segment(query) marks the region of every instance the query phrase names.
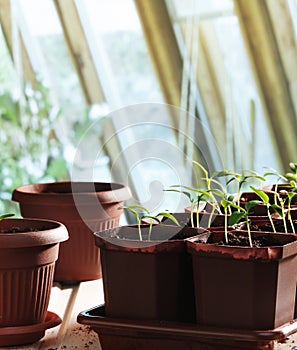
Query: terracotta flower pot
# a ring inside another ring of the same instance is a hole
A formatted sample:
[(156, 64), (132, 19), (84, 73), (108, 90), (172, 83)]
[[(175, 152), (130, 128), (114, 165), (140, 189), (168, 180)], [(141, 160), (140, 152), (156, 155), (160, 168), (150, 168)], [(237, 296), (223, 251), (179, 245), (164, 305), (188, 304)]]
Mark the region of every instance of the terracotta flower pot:
[(195, 289), (196, 311), (197, 323), (201, 325), (247, 329), (273, 329), (293, 320), (294, 313), (297, 274), (296, 276), (297, 256), (297, 236), (288, 234), (252, 233), (258, 237), (265, 236), (274, 239), (276, 245), (256, 248), (220, 245), (216, 243), (224, 239), (224, 232), (212, 232), (206, 244), (200, 243), (198, 237), (187, 240), (188, 250), (192, 255)]
[(193, 321), (195, 314), (194, 296), (191, 261), (190, 256), (186, 251), (186, 242), (182, 239), (171, 239), (180, 233), (188, 237), (197, 234), (198, 230), (186, 227), (182, 228), (177, 226), (155, 225), (152, 229), (151, 240), (148, 240), (148, 226), (142, 226), (143, 241), (139, 240), (137, 227), (125, 226), (101, 232), (95, 234), (95, 241), (101, 252), (101, 258), (106, 314), (111, 317), (122, 317), (132, 319), (144, 319), (186, 321)]
[(94, 243), (93, 232), (118, 226), (120, 217), (123, 211), (118, 209), (130, 196), (129, 190), (126, 186), (116, 183), (63, 182), (54, 182), (56, 183), (32, 184), (19, 187), (13, 191), (12, 200), (19, 202), (22, 216), (26, 217), (45, 218), (55, 220), (64, 223), (68, 230), (69, 234), (69, 240), (61, 245), (59, 257), (56, 266), (54, 279), (57, 281), (80, 281), (97, 279), (101, 277), (100, 257), (99, 252)]
[[(55, 263), (58, 257), (59, 243), (68, 240), (68, 233), (66, 227), (60, 223), (46, 220), (28, 219), (5, 219), (0, 221), (0, 319), (0, 327), (13, 327), (25, 325), (39, 324), (45, 321), (53, 280)], [(15, 230), (15, 234), (10, 232)]]

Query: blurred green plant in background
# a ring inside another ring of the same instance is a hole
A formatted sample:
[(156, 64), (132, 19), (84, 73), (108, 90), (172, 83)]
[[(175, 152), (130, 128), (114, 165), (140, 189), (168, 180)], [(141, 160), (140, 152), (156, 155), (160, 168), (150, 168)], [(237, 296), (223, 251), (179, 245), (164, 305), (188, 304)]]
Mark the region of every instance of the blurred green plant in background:
[(69, 178), (66, 161), (63, 156), (63, 151), (55, 130), (57, 122), (61, 114), (60, 108), (51, 102), (49, 96), (49, 89), (38, 79), (35, 88), (28, 84), (24, 86), (23, 94), (16, 95), (13, 91), (7, 90), (0, 93), (0, 160), (1, 164), (0, 179), (0, 211), (15, 210), (14, 204), (10, 202), (11, 192), (14, 188), (22, 184), (51, 181), (65, 179)]

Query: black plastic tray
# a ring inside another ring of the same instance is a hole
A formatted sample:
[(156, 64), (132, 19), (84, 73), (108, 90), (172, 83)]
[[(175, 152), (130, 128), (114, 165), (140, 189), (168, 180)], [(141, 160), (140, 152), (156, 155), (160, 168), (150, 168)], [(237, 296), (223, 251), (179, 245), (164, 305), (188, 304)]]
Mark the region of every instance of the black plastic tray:
[(117, 319), (105, 317), (105, 313), (104, 304), (82, 312), (77, 316), (77, 321), (82, 324), (89, 325), (98, 334), (102, 350), (150, 350), (154, 349), (171, 350), (227, 350), (252, 349), (271, 350), (274, 346), (274, 341), (282, 341), (291, 334), (297, 332), (297, 321), (295, 320), (278, 328), (271, 330), (244, 330), (226, 329), (210, 327), (203, 327), (193, 324), (187, 324), (163, 322), (144, 321), (121, 319)]

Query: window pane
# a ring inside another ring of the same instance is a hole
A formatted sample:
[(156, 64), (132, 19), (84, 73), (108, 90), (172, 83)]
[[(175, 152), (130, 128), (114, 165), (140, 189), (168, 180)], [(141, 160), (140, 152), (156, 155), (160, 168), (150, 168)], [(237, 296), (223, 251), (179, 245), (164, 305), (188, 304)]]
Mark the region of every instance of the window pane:
[(141, 102), (155, 101), (162, 101), (160, 90), (152, 67), (140, 24), (134, 4), (132, 0), (76, 0), (80, 13), (85, 10), (90, 28), (95, 39), (96, 48), (93, 50), (99, 55), (96, 58), (101, 67), (101, 73), (100, 78), (104, 87), (106, 95), (113, 108)]
[[(182, 54), (194, 44), (188, 32), (192, 35), (192, 26), (206, 24), (205, 30), (211, 30), (215, 36), (211, 42), (204, 40), (204, 49), (209, 54), (208, 60), (213, 78), (218, 87), (225, 111), (223, 117), (226, 128), (226, 143), (222, 144), (218, 143), (218, 149), (224, 152), (225, 167), (241, 170), (251, 168), (261, 173), (265, 171), (262, 166), (268, 166), (278, 168), (278, 163), (268, 126), (262, 108), (261, 103), (245, 48), (238, 21), (233, 11), (233, 1), (229, 0), (223, 1), (218, 0), (208, 1), (194, 1), (188, 0), (182, 1), (168, 0), (167, 5), (171, 12), (171, 17), (175, 27)], [(253, 106), (255, 107), (255, 126), (253, 129), (251, 117)], [(199, 65), (199, 51), (198, 51), (196, 64)], [(193, 14), (196, 14), (195, 21), (192, 20)], [(190, 27), (190, 31), (186, 30)]]
[(0, 27), (0, 92), (11, 89), (15, 86), (16, 77), (11, 58), (6, 43), (1, 26)]
[[(55, 97), (58, 101), (63, 111), (63, 119), (65, 127), (64, 132), (69, 135), (71, 129), (70, 125), (81, 118), (86, 112), (86, 108), (78, 79), (69, 56), (65, 42), (62, 29), (52, 0), (20, 0), (21, 7), (23, 12), (25, 26), (24, 33), (28, 38), (26, 44), (33, 63), (36, 62), (35, 70), (48, 82), (55, 92)], [(31, 46), (28, 46), (28, 41), (31, 41)]]

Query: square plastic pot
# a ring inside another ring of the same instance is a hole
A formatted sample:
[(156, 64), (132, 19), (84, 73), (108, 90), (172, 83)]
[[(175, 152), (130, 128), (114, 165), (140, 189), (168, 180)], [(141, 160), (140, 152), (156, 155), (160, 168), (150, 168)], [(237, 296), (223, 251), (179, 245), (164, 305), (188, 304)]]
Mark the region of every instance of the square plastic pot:
[[(188, 250), (192, 255), (196, 308), (196, 319), (198, 324), (210, 326), (246, 329), (273, 329), (293, 320), (295, 304), (297, 272), (297, 243), (295, 235), (283, 234), (268, 234), (275, 239), (277, 245), (259, 248), (239, 247), (216, 244), (224, 238), (224, 232), (212, 232), (207, 243), (199, 243), (199, 237), (192, 238), (187, 241)], [(253, 233), (253, 235), (266, 235), (268, 233)]]
[(107, 315), (111, 317), (120, 317), (136, 319), (170, 320), (188, 322), (193, 321), (195, 317), (194, 290), (193, 284), (191, 256), (187, 253), (185, 239), (171, 239), (177, 234), (182, 233), (189, 237), (197, 234), (199, 230), (185, 227), (158, 225), (152, 227), (151, 240), (147, 240), (149, 228), (143, 225), (141, 229), (144, 240), (140, 241), (137, 227), (125, 226), (101, 232), (95, 234), (95, 241), (100, 250), (106, 311)]

